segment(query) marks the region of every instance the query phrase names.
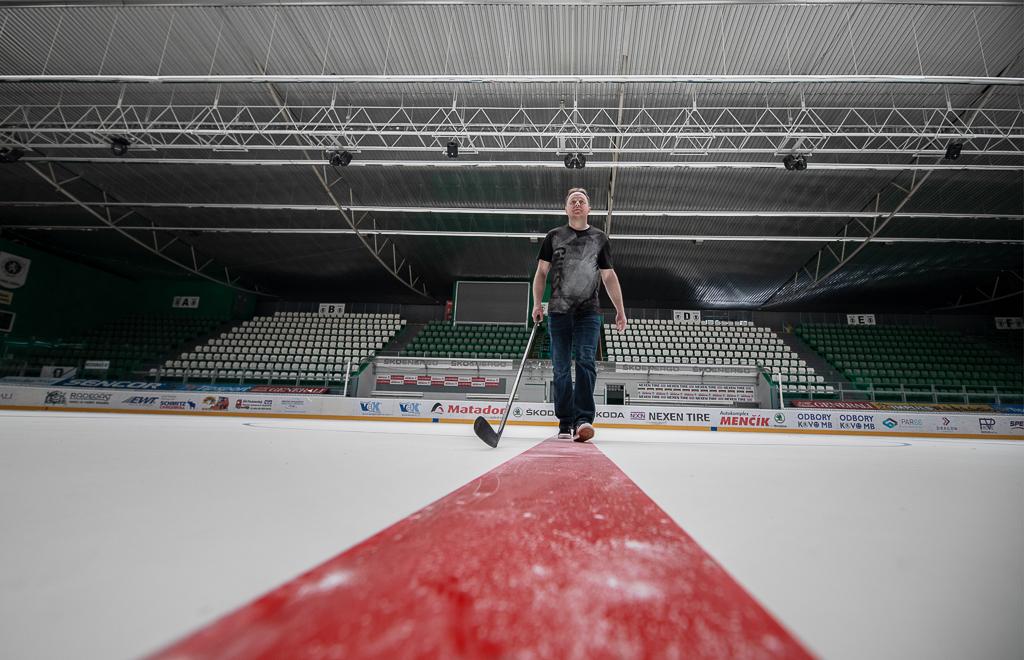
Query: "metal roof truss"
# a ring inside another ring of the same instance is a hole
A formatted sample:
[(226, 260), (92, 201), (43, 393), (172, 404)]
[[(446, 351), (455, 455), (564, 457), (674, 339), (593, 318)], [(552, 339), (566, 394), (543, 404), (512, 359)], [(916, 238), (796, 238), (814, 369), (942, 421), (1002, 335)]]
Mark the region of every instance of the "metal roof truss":
[(965, 122), (966, 109), (951, 107), (823, 107), (791, 106), (624, 108), (619, 120), (611, 108), (381, 107), (220, 105), (215, 101), (208, 105), (34, 105), (0, 106), (0, 141), (35, 149), (76, 148), (109, 148), (112, 136), (128, 137), (133, 150), (171, 149), (228, 152), (348, 149), (352, 153), (407, 153), (444, 154), (448, 141), (458, 140), (460, 157), (482, 154), (548, 154), (553, 157), (570, 153), (675, 157), (743, 154), (755, 159), (792, 153), (826, 156), (942, 156), (950, 139), (963, 143), (962, 155), (1019, 156), (1024, 152), (1024, 111), (1021, 107), (985, 109)]

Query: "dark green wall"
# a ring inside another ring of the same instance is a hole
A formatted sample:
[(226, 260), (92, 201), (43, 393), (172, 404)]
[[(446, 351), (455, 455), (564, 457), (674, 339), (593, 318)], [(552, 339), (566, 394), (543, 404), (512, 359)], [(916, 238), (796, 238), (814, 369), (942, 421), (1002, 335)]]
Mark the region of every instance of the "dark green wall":
[[(249, 318), (253, 315), (255, 307), (255, 296), (234, 290), (211, 281), (197, 280), (145, 280), (140, 283), (143, 290), (143, 296), (138, 302), (136, 313), (152, 315), (230, 319)], [(172, 302), (175, 296), (200, 296), (200, 306), (196, 309), (181, 309), (172, 308)]]
[(13, 291), (13, 305), (0, 307), (17, 314), (11, 337), (25, 338), (29, 337), (52, 338), (71, 337), (110, 318), (123, 315), (138, 297), (139, 291), (137, 283), (30, 248), (0, 239), (0, 251), (32, 259), (25, 285)]
[[(255, 308), (255, 297), (206, 280), (132, 280), (120, 277), (0, 238), (0, 251), (32, 259), (26, 284), (13, 292), (13, 305), (0, 307), (17, 314), (11, 338), (69, 338), (111, 320), (130, 315), (201, 317), (224, 319), (251, 318)], [(200, 296), (199, 309), (172, 309), (172, 301), (175, 296)]]

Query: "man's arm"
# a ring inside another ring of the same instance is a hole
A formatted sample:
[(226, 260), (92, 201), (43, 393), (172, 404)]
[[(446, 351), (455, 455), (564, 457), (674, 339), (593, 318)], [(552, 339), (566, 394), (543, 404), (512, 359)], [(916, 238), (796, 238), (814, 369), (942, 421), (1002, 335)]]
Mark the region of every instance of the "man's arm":
[(626, 328), (627, 322), (622, 296), (620, 284), (614, 269), (601, 269), (600, 274), (606, 290), (616, 310), (615, 326), (620, 333)]
[(534, 304), (531, 316), (535, 323), (539, 323), (543, 321), (543, 309), (542, 302), (547, 276), (551, 263), (542, 259), (538, 259), (538, 264), (533, 281), (532, 287)]

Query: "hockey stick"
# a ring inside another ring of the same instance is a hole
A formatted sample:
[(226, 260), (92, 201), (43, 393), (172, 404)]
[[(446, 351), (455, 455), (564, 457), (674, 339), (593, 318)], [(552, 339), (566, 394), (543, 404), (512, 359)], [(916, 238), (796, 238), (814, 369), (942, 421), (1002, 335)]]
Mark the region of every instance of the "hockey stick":
[(540, 324), (535, 324), (531, 333), (525, 353), (521, 362), (507, 402), (504, 414), (497, 432), (495, 432), (487, 420), (482, 416), (478, 416), (474, 422), (474, 430), (477, 436), (492, 448), (496, 448), (507, 421), (508, 415), (517, 390), (528, 357)]

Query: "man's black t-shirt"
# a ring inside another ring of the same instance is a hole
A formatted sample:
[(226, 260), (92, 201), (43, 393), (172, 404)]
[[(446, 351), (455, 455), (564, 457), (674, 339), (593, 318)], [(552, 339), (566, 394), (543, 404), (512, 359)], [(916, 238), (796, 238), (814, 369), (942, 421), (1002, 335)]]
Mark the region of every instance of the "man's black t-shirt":
[(570, 313), (579, 314), (599, 309), (598, 295), (600, 280), (599, 269), (613, 269), (609, 240), (605, 233), (591, 226), (584, 230), (576, 230), (567, 224), (548, 232), (537, 258), (551, 263), (552, 293), (549, 303), (548, 312), (557, 314)]

